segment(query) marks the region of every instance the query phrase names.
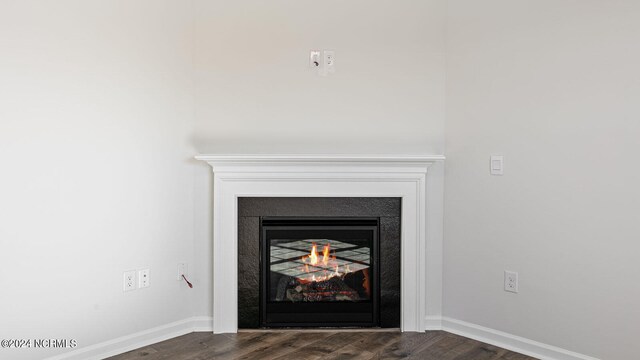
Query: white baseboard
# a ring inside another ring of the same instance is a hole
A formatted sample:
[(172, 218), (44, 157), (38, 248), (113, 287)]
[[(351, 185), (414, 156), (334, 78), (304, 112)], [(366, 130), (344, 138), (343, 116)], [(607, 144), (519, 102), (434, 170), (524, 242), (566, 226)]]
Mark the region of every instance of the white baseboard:
[[(425, 318), (426, 330), (441, 330), (490, 344), (544, 360), (599, 360), (592, 357), (499, 331), (474, 324), (446, 317), (430, 316)], [(81, 348), (46, 359), (48, 360), (97, 360), (116, 355), (196, 331), (213, 331), (212, 317), (192, 317), (187, 319), (174, 322), (86, 347)]]
[(193, 331), (196, 332), (213, 332), (213, 317), (207, 316), (201, 316), (199, 317), (195, 317), (191, 318), (193, 322)]
[(426, 317), (427, 330), (441, 330), (483, 342), (530, 356), (543, 360), (599, 360), (596, 358), (592, 357), (528, 339), (474, 324), (446, 317)]
[(427, 316), (425, 319), (425, 328), (427, 331), (436, 330), (442, 330), (442, 317), (438, 316)]
[(47, 358), (47, 360), (99, 360), (153, 344), (162, 341), (196, 331), (213, 331), (212, 317), (192, 317), (132, 334), (107, 341), (78, 349), (62, 354)]

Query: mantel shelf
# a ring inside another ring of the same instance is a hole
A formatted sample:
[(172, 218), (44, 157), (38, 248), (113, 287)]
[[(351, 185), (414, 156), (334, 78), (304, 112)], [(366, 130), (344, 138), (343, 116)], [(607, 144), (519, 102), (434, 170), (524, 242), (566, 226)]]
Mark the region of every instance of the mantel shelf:
[(232, 162), (236, 163), (247, 162), (251, 163), (260, 162), (279, 162), (283, 163), (292, 162), (308, 162), (312, 163), (341, 162), (367, 162), (371, 163), (384, 162), (432, 162), (445, 160), (445, 155), (379, 155), (351, 154), (347, 155), (341, 154), (293, 154), (289, 155), (283, 154), (202, 154), (195, 157), (198, 160), (209, 162)]

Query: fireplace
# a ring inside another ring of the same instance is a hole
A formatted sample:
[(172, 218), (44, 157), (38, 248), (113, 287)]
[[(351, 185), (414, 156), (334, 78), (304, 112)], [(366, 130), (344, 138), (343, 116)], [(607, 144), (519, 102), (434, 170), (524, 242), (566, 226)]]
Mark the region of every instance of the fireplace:
[(260, 314), (260, 326), (265, 327), (290, 327), (364, 326), (371, 327), (379, 326), (379, 222), (379, 218), (311, 218), (265, 217), (261, 219)]
[[(260, 217), (376, 217), (380, 219), (379, 233), (380, 257), (380, 327), (398, 327), (403, 331), (421, 331), (440, 328), (442, 289), (442, 180), (444, 155), (354, 155), (210, 154), (195, 157), (210, 164), (213, 172), (212, 195), (212, 275), (212, 326), (214, 333), (234, 333), (241, 329), (260, 328), (259, 266), (260, 262)], [(379, 199), (395, 199), (395, 206), (387, 203)], [(359, 199), (367, 199), (371, 204), (364, 203)]]

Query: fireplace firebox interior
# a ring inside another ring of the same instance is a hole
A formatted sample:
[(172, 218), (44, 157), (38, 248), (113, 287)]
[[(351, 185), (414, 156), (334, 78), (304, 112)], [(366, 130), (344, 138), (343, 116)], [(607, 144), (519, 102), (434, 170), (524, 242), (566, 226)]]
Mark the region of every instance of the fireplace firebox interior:
[(379, 222), (378, 218), (277, 218), (267, 217), (261, 219), (261, 327), (360, 326), (374, 327), (379, 326), (378, 310), (379, 294), (378, 234)]

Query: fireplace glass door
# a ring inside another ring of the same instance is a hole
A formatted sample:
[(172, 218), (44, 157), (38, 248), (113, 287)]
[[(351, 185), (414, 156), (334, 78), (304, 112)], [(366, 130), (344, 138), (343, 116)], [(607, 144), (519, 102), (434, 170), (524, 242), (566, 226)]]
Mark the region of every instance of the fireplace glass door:
[(261, 222), (261, 322), (263, 327), (338, 326), (377, 326), (379, 293), (378, 286), (378, 219), (347, 218), (331, 219), (305, 218), (263, 218)]

